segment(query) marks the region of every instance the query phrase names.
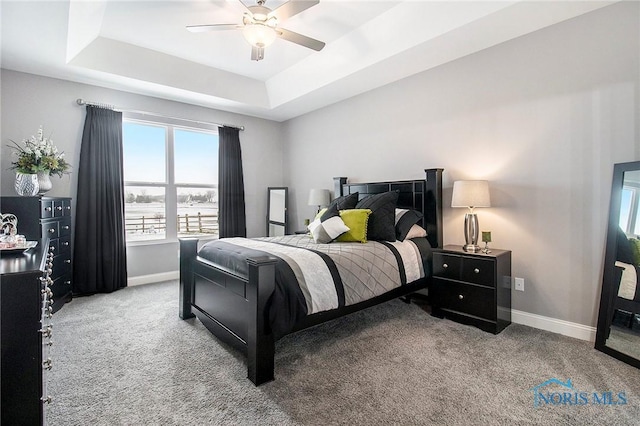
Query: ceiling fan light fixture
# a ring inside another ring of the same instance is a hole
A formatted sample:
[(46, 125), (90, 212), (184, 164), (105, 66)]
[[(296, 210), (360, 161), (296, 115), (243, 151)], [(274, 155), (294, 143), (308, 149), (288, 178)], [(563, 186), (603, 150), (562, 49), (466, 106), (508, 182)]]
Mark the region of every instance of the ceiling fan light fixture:
[(254, 23), (245, 25), (242, 31), (244, 37), (248, 43), (255, 47), (262, 48), (269, 46), (274, 42), (277, 36), (275, 29), (273, 27), (259, 23)]

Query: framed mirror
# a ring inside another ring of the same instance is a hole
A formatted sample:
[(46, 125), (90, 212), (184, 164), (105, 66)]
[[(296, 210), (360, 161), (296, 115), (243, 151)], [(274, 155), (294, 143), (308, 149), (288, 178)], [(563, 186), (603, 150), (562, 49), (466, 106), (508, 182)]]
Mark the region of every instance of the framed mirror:
[(288, 187), (268, 187), (268, 194), (267, 217), (267, 236), (282, 236), (288, 234), (288, 215), (287, 211), (288, 205)]
[(640, 242), (637, 238), (640, 234), (640, 161), (635, 162), (615, 164), (614, 168), (603, 272), (602, 289), (596, 337), (595, 348), (631, 365), (640, 368), (640, 253)]

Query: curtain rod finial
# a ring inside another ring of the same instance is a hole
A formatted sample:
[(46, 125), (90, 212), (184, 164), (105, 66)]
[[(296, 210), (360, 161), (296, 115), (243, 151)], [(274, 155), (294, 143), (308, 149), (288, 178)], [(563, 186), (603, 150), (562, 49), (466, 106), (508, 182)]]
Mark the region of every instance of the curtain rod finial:
[(86, 103), (84, 99), (80, 98), (79, 97), (76, 101), (77, 104), (80, 105), (85, 105)]

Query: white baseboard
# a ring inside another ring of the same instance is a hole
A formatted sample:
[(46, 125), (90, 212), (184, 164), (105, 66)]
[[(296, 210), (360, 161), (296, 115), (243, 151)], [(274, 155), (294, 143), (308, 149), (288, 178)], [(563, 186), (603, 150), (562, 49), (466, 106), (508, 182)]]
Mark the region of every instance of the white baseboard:
[(512, 322), (556, 333), (575, 338), (592, 342), (595, 342), (596, 328), (576, 323), (543, 316), (522, 311), (512, 309)]
[(179, 279), (179, 271), (172, 271), (168, 272), (153, 274), (139, 276), (133, 277), (129, 277), (127, 281), (128, 286), (133, 286), (146, 284), (166, 281)]

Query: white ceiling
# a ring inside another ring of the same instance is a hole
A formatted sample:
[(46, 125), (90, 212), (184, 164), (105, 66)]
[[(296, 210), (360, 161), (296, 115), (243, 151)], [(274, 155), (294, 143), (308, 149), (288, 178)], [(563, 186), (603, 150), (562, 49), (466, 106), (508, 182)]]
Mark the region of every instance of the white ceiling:
[[(184, 28), (188, 25), (240, 22), (244, 7), (235, 0), (130, 1), (98, 0), (18, 1), (2, 0), (0, 4), (1, 22), (1, 64), (4, 68), (112, 88), (281, 121), (294, 117), (514, 38), (610, 4), (616, 1), (427, 1), (325, 0), (278, 25), (325, 42), (327, 47), (318, 52), (279, 39), (266, 49), (264, 61), (250, 61), (250, 47), (237, 30), (193, 34)], [(267, 0), (266, 5), (275, 10), (284, 0)]]

